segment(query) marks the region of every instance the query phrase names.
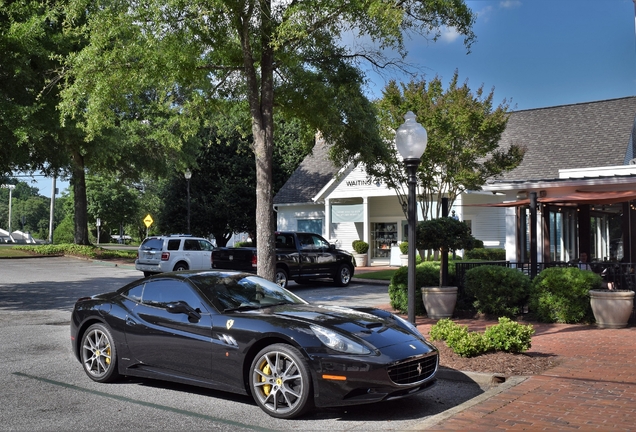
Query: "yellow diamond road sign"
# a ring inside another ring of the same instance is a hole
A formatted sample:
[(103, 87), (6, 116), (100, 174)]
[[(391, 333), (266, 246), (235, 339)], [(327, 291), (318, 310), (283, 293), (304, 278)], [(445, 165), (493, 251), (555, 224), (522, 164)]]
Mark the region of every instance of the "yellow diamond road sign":
[(154, 222), (150, 214), (148, 214), (143, 221), (144, 221), (145, 224), (148, 229), (152, 224)]

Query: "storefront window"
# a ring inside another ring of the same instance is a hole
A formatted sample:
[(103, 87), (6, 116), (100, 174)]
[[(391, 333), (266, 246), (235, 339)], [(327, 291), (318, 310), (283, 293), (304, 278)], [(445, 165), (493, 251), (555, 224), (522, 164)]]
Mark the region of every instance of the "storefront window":
[(388, 223), (372, 223), (372, 244), (371, 246), (372, 258), (381, 258), (390, 259), (391, 253), (391, 246), (398, 244), (398, 226), (397, 222), (390, 222)]

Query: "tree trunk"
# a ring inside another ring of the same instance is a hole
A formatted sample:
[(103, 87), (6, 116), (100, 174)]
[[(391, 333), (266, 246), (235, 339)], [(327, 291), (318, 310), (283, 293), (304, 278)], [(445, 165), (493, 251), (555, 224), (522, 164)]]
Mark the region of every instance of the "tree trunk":
[(87, 215), (87, 206), (86, 183), (84, 167), (84, 160), (82, 155), (76, 153), (73, 155), (72, 172), (72, 178), (71, 182), (73, 186), (74, 198), (74, 219), (75, 225), (74, 240), (75, 244), (82, 245), (90, 245), (88, 230)]
[(273, 228), (273, 195), (272, 191), (273, 177), (272, 173), (273, 155), (273, 108), (274, 104), (273, 77), (274, 54), (270, 41), (270, 36), (274, 30), (271, 18), (271, 1), (261, 1), (261, 33), (260, 38), (261, 58), (258, 67), (253, 56), (254, 52), (250, 44), (250, 29), (247, 20), (241, 22), (240, 33), (246, 79), (248, 84), (250, 112), (252, 119), (252, 130), (254, 138), (253, 148), (255, 156), (256, 168), (256, 243), (258, 260), (257, 265), (257, 274), (266, 279), (274, 281), (276, 260)]

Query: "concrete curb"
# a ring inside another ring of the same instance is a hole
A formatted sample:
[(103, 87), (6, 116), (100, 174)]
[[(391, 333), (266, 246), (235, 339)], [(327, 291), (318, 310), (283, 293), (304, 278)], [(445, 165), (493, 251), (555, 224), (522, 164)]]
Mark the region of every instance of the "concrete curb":
[(461, 371), (440, 367), (436, 375), (440, 379), (463, 382), (474, 383), (482, 387), (487, 387), (500, 385), (511, 379), (501, 374), (481, 373), (477, 372)]
[(351, 282), (368, 284), (389, 286), (389, 281), (383, 280), (367, 279), (356, 277), (351, 278)]

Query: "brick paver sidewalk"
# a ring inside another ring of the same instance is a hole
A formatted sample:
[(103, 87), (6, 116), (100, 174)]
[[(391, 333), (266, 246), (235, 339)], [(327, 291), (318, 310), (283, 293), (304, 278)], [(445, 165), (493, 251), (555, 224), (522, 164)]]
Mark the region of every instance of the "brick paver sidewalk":
[[(636, 327), (621, 329), (601, 329), (585, 325), (539, 324), (533, 323), (536, 332), (532, 340), (532, 347), (529, 352), (558, 355), (562, 361), (559, 365), (537, 376), (531, 376), (527, 380), (457, 414), (427, 430), (636, 430)], [(468, 325), (470, 330), (481, 331), (487, 326), (497, 323), (475, 320), (453, 320), (459, 323)], [(427, 335), (433, 320), (418, 319), (418, 327), (423, 334)]]

